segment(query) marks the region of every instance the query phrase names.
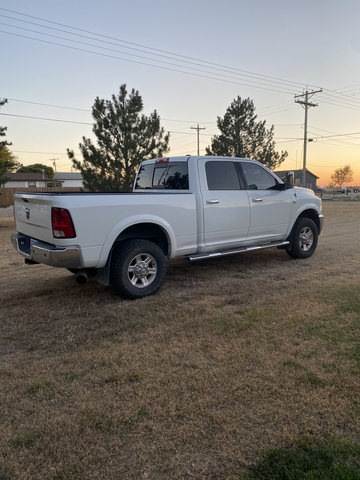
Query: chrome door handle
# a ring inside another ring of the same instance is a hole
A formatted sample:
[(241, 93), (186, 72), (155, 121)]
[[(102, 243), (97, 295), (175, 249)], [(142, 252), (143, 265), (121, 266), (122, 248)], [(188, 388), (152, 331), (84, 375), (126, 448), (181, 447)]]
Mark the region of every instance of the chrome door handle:
[(219, 200), (217, 199), (212, 199), (210, 200), (206, 200), (206, 204), (215, 204), (219, 203)]
[(255, 202), (262, 202), (263, 200), (263, 198), (253, 198), (252, 201)]

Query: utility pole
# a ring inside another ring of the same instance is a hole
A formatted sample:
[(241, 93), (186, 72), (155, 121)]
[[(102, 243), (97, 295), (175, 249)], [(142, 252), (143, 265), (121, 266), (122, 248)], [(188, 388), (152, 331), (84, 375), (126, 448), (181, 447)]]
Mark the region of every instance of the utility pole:
[(199, 131), (201, 130), (205, 130), (206, 128), (204, 127), (200, 128), (198, 123), (197, 127), (191, 127), (189, 128), (197, 130), (197, 154), (199, 157)]
[(57, 172), (56, 165), (56, 160), (59, 160), (55, 158), (54, 159), (50, 159), (51, 163), (52, 162), (54, 166), (55, 174)]
[(305, 100), (295, 100), (295, 103), (299, 103), (304, 107), (305, 111), (304, 135), (303, 161), (302, 178), (302, 186), (306, 187), (305, 186), (306, 180), (306, 167), (307, 145), (307, 141), (308, 143), (307, 134), (308, 111), (308, 107), (315, 107), (319, 105), (309, 102), (309, 100), (314, 94), (324, 91), (320, 88), (319, 90), (310, 92), (306, 91), (305, 94), (300, 95), (296, 95), (294, 98), (305, 97)]

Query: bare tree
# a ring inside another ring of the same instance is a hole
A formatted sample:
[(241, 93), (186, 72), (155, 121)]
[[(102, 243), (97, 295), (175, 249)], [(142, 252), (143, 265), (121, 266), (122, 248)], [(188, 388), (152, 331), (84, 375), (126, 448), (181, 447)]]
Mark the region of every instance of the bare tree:
[(331, 175), (331, 182), (334, 186), (337, 185), (341, 189), (342, 186), (348, 183), (352, 182), (354, 173), (350, 165), (345, 165), (345, 166), (335, 170), (333, 175)]

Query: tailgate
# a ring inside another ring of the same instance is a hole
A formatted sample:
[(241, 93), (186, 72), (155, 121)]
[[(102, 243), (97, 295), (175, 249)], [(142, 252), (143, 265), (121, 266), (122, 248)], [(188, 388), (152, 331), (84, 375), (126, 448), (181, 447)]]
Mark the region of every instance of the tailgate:
[(51, 220), (51, 194), (42, 194), (16, 193), (14, 196), (14, 212), (16, 224), (16, 228), (18, 232), (36, 239), (51, 243), (54, 243)]

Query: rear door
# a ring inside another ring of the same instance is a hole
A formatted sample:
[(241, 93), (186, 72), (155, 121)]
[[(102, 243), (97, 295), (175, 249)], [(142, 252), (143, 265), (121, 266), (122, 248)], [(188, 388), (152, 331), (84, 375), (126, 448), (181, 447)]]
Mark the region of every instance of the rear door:
[(198, 167), (202, 200), (203, 214), (204, 243), (208, 246), (239, 244), (245, 242), (248, 234), (250, 219), (249, 198), (247, 192), (241, 188), (241, 179), (235, 161), (200, 158), (198, 161)]

